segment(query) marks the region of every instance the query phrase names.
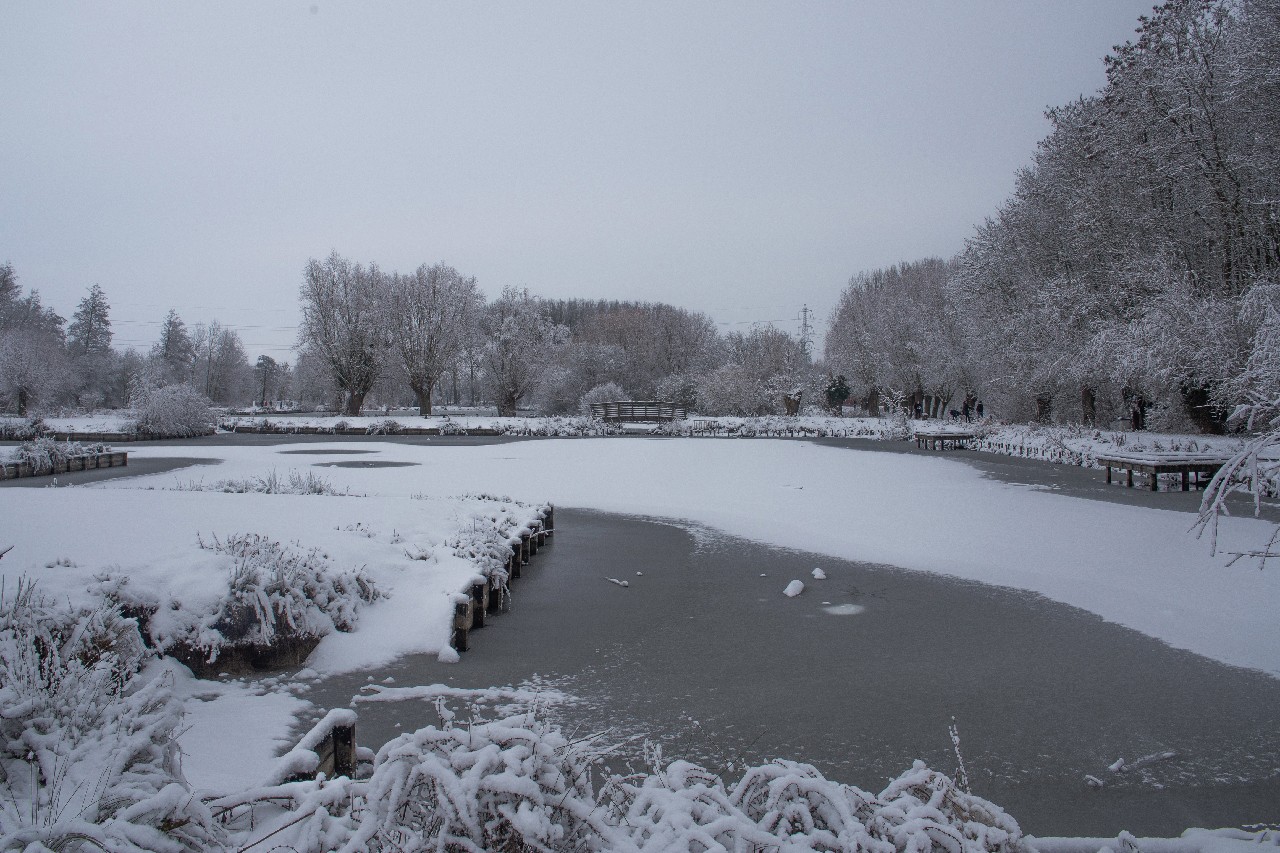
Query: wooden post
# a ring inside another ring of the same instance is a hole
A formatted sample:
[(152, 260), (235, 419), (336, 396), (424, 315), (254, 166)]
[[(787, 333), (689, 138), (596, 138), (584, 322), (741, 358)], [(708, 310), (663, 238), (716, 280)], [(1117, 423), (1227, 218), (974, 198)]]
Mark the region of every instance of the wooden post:
[(485, 615), (488, 609), (489, 590), (487, 582), (473, 584), (471, 588), (471, 596), (473, 604), (472, 615), (473, 628), (483, 628), (485, 624)]
[(527, 565), (531, 554), (529, 544), (530, 539), (529, 532), (525, 529), (520, 536), (521, 541), (520, 548), (520, 560), (522, 565)]
[(1185, 492), (1189, 490), (1189, 470), (1184, 469), (1181, 473), (1181, 490)]
[(1133, 486), (1133, 468), (1129, 466), (1126, 470), (1127, 479), (1126, 484), (1127, 487), (1132, 488)]
[(335, 726), (331, 731), (332, 745), (334, 766), (333, 770), (334, 776), (345, 776), (351, 779), (355, 778), (357, 766), (355, 724), (347, 726)]
[(458, 652), (468, 652), (468, 632), (471, 622), (470, 618), (471, 602), (459, 602), (455, 603), (453, 646)]
[(1153, 465), (1150, 472), (1150, 491), (1154, 492), (1158, 492), (1159, 475), (1155, 467)]
[(509, 574), (512, 579), (521, 577), (521, 572), (522, 558), (520, 545), (512, 545), (513, 552), (509, 561)]
[(546, 511), (545, 524), (549, 534), (553, 534), (555, 529), (554, 520), (554, 506), (549, 506)]
[(1108, 464), (1105, 466), (1106, 470), (1106, 476), (1105, 481), (1109, 486), (1112, 482), (1112, 466)]

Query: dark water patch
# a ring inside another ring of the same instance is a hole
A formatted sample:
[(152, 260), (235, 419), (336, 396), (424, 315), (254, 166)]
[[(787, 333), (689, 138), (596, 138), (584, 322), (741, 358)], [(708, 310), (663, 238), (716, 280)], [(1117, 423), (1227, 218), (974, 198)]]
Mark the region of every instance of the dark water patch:
[(317, 449), (313, 450), (288, 450), (276, 451), (280, 454), (285, 455), (347, 455), (368, 454), (378, 452), (373, 450), (355, 449)]
[(412, 462), (394, 461), (372, 460), (351, 460), (347, 461), (320, 463), (313, 463), (313, 467), (369, 468), (382, 468), (409, 467), (418, 465), (421, 463)]
[[(418, 655), (379, 670), (323, 682), (309, 696), (321, 706), (345, 706), (367, 681), (392, 677), (400, 687), (439, 682), (469, 688), (536, 682), (558, 686), (581, 700), (544, 713), (577, 733), (604, 731), (623, 745), (613, 769), (642, 766), (643, 739), (662, 745), (666, 759), (690, 759), (734, 778), (734, 768), (782, 757), (814, 763), (825, 775), (875, 792), (919, 758), (949, 774), (957, 767), (946, 726), (955, 718), (974, 792), (1001, 804), (1036, 834), (1175, 834), (1188, 826), (1220, 826), (1280, 818), (1280, 680), (1221, 665), (1034, 594), (767, 547), (702, 530), (557, 507), (558, 534), (516, 584), (514, 608), (471, 635), (471, 649), (456, 666)], [(370, 746), (438, 720), (429, 703), (360, 704), (360, 741)], [(1165, 752), (1176, 755), (1118, 775), (1107, 766)], [(781, 592), (792, 578), (805, 581), (805, 593), (789, 599)], [(829, 616), (824, 607), (862, 606), (857, 615)], [(1089, 788), (1085, 775), (1099, 777), (1105, 787)], [(812, 579), (814, 567), (825, 569), (827, 580)]]

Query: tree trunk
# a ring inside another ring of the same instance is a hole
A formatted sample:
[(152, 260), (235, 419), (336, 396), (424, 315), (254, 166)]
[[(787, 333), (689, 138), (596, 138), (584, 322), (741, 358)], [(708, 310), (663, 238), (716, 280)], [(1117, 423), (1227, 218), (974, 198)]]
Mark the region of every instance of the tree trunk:
[(869, 415), (873, 417), (879, 417), (881, 413), (880, 410), (880, 397), (878, 389), (872, 388), (869, 393), (867, 398), (866, 405)]
[(1096, 395), (1094, 389), (1089, 387), (1082, 387), (1081, 392), (1082, 422), (1088, 426), (1094, 426), (1096, 423)]
[(1047, 423), (1051, 420), (1052, 414), (1052, 397), (1048, 395), (1041, 395), (1036, 397), (1036, 420), (1041, 423)]
[(518, 400), (516, 395), (509, 392), (503, 391), (497, 401), (498, 414), (502, 417), (515, 417)]
[(29, 394), (28, 389), (24, 387), (19, 387), (17, 394), (17, 412), (18, 416), (23, 417), (27, 416), (28, 412)]
[(432, 415), (432, 390), (434, 386), (434, 381), (429, 380), (425, 383), (410, 383), (415, 396), (420, 415), (423, 417), (428, 417)]
[(348, 416), (360, 416), (366, 392), (348, 392), (346, 396), (345, 405), (341, 414)]

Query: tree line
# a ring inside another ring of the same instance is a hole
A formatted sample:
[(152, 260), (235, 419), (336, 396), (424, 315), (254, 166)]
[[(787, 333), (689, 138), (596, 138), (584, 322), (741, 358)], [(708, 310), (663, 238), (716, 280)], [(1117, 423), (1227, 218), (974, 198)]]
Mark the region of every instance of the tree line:
[(190, 389), (214, 404), (230, 407), (269, 406), (278, 401), (306, 410), (331, 410), (354, 416), (367, 409), (413, 405), (425, 416), (439, 403), (494, 406), (505, 416), (521, 410), (553, 415), (579, 414), (595, 399), (664, 399), (710, 414), (760, 415), (783, 412), (785, 398), (815, 385), (816, 369), (805, 346), (795, 337), (768, 324), (722, 335), (707, 315), (660, 303), (610, 300), (548, 300), (509, 286), (493, 301), (486, 300), (475, 279), (444, 263), (423, 265), (409, 273), (391, 272), (335, 254), (306, 263), (300, 294), (301, 318), (294, 364), (264, 355), (251, 364), (238, 333), (215, 320), (188, 327), (174, 309), (162, 320), (158, 342), (146, 352), (114, 348), (109, 299), (100, 286), (92, 286), (69, 321), (44, 304), (36, 291), (24, 292), (10, 263), (0, 267), (0, 410), (25, 414), (71, 408), (83, 410), (135, 407), (158, 389)]
[(1280, 394), (1280, 362), (1274, 356), (1280, 323), (1280, 3), (1275, 0), (1171, 0), (1141, 19), (1137, 36), (1106, 59), (1106, 83), (1100, 92), (1046, 112), (1052, 126), (1029, 166), (1018, 173), (1013, 194), (952, 259), (926, 259), (855, 276), (843, 293), (824, 348), (827, 365), (848, 375), (855, 394), (870, 403), (883, 396), (947, 401), (979, 397), (1011, 420), (1060, 420), (1221, 431), (1237, 406)]
[(423, 416), (431, 413), (433, 399), (492, 404), (506, 417), (526, 408), (546, 414), (577, 414), (593, 399), (665, 399), (709, 413), (762, 414), (782, 411), (785, 392), (810, 381), (814, 368), (805, 348), (792, 336), (767, 324), (722, 336), (707, 315), (660, 303), (595, 300), (547, 300), (510, 286), (491, 302), (485, 300), (474, 279), (443, 263), (423, 265), (407, 275), (348, 260), (336, 253), (308, 262), (300, 295), (302, 319), (299, 336), (299, 363), (320, 365), (336, 409), (356, 415), (373, 395), (386, 402), (402, 398), (407, 388)]
[(12, 411), (24, 416), (34, 407), (43, 410), (65, 406), (85, 410), (129, 407), (147, 390), (173, 385), (188, 385), (212, 402), (225, 405), (278, 398), (291, 385), (291, 366), (263, 355), (251, 366), (238, 333), (215, 320), (188, 328), (176, 311), (170, 311), (162, 322), (159, 342), (147, 352), (112, 347), (114, 337), (107, 294), (96, 284), (90, 287), (69, 321), (44, 304), (37, 291), (23, 292), (12, 264), (0, 265), (0, 411)]

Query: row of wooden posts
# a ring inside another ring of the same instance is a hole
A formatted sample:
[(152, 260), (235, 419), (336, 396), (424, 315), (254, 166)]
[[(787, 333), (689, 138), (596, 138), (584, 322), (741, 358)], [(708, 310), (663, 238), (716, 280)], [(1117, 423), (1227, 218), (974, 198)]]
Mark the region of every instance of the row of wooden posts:
[[(308, 734), (300, 745), (314, 751), (317, 757), (315, 771), (295, 776), (291, 780), (312, 779), (316, 773), (323, 773), (330, 778), (343, 775), (354, 778), (358, 763), (355, 714), (336, 715), (332, 713)], [(455, 606), (452, 645), (458, 652), (468, 651), (468, 632), (484, 627), (487, 615), (509, 610), (509, 594), (502, 580), (491, 577), (471, 586), (466, 601), (459, 601)], [(522, 576), (522, 570), (539, 549), (547, 545), (554, 532), (554, 508), (548, 505), (531, 529), (527, 528), (521, 532), (518, 544), (513, 543), (505, 568), (508, 574), (507, 583)]]
[(510, 605), (509, 592), (506, 585), (522, 576), (522, 567), (527, 565), (540, 548), (546, 545), (554, 532), (554, 507), (548, 506), (530, 528), (521, 531), (518, 544), (513, 543), (505, 566), (508, 577), (505, 583), (494, 575), (472, 585), (465, 601), (459, 601), (455, 604), (453, 633), (451, 646), (460, 652), (468, 651), (470, 631), (485, 627), (487, 614), (506, 612)]
[(0, 465), (0, 480), (37, 476), (54, 475), (74, 471), (92, 470), (100, 468), (127, 466), (127, 452), (119, 451), (107, 452), (68, 457), (64, 459), (54, 460), (52, 470), (36, 471), (33, 465), (27, 462)]

